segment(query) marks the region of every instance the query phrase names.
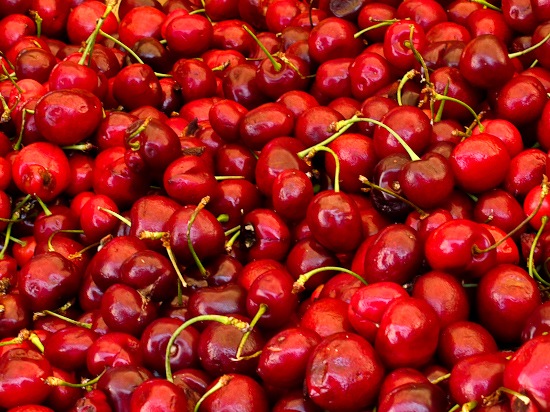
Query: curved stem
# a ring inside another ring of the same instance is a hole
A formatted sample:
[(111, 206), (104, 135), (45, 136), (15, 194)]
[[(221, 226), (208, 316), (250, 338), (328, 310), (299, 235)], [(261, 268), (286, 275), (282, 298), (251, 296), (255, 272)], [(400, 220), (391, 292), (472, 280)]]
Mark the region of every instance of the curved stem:
[(262, 316), (263, 316), (268, 309), (267, 304), (261, 303), (258, 310), (254, 317), (251, 321), (248, 329), (244, 334), (238, 346), (234, 361), (235, 360), (238, 361), (244, 359), (248, 359), (252, 357), (258, 356), (260, 352), (257, 352), (249, 356), (242, 357), (242, 353), (245, 345), (253, 329)]
[(339, 159), (337, 155), (333, 150), (326, 146), (320, 146), (313, 149), (312, 149), (306, 157), (308, 158), (312, 158), (318, 151), (325, 151), (329, 153), (333, 156), (335, 163), (334, 185), (334, 191), (339, 193), (340, 189), (339, 183), (340, 167), (340, 163)]
[(475, 120), (481, 132), (483, 132), (485, 128), (482, 124), (479, 116), (469, 105), (462, 101), (458, 99), (449, 96), (443, 95), (439, 93), (432, 89), (431, 91), (433, 98), (437, 101), (442, 101), (444, 100), (456, 103), (464, 107), (471, 113)]
[(102, 211), (116, 218), (129, 227), (132, 225), (130, 220), (118, 213), (112, 210), (102, 207), (98, 207), (98, 210)]
[(548, 178), (544, 174), (543, 181), (541, 185), (541, 190), (539, 202), (536, 207), (531, 214), (526, 217), (522, 222), (506, 235), (492, 245), (484, 249), (481, 249), (476, 245), (473, 246), (473, 252), (478, 254), (487, 252), (491, 250), (495, 249), (499, 246), (509, 238), (515, 234), (522, 228), (538, 213), (542, 206), (545, 199), (549, 192)]
[(472, 2), (480, 4), (489, 9), (490, 9), (501, 12), (500, 11), (502, 10), (500, 8), (492, 4), (485, 0), (469, 0)]
[(419, 217), (421, 220), (427, 217), (429, 214), (404, 197), (388, 189), (382, 187), (371, 182), (364, 176), (360, 176), (359, 179), (362, 183), (368, 186), (373, 189), (375, 189), (394, 197), (405, 203), (410, 206), (414, 209), (419, 213)]
[(187, 283), (184, 278), (181, 272), (175, 256), (172, 250), (170, 243), (170, 236), (168, 232), (164, 232), (161, 239), (163, 247), (164, 247), (178, 277), (180, 281), (182, 287), (187, 287)]
[(548, 221), (548, 217), (543, 215), (541, 222), (541, 226), (537, 232), (532, 244), (530, 250), (527, 262), (528, 268), (528, 272), (530, 276), (546, 286), (550, 286), (550, 282), (543, 279), (538, 272), (535, 267), (534, 260), (534, 253), (538, 242), (541, 236)]
[(227, 325), (232, 325), (244, 332), (246, 332), (250, 326), (247, 322), (242, 321), (230, 316), (220, 315), (201, 315), (188, 320), (178, 327), (171, 336), (167, 344), (165, 355), (165, 365), (166, 379), (171, 382), (174, 382), (170, 362), (170, 353), (173, 345), (179, 334), (189, 326), (201, 321), (213, 321)]
[(527, 54), (541, 46), (549, 40), (550, 40), (550, 33), (549, 33), (540, 41), (526, 49), (517, 52), (511, 53), (507, 56), (510, 58), (515, 58)]
[(364, 121), (355, 114), (353, 117), (347, 120), (339, 121), (334, 124), (334, 128), (336, 132), (323, 141), (309, 148), (303, 150), (297, 153), (297, 154), (301, 159), (308, 155), (311, 150), (317, 147), (321, 146), (325, 146), (346, 132), (350, 128), (352, 127), (354, 123)]
[(354, 38), (357, 38), (366, 33), (372, 30), (374, 30), (383, 27), (389, 26), (398, 21), (400, 20), (395, 18), (393, 19), (381, 21), (378, 23), (374, 25), (365, 28), (359, 31), (354, 34)]
[(191, 234), (191, 229), (193, 224), (201, 210), (205, 207), (210, 200), (209, 195), (203, 198), (195, 209), (188, 222), (186, 236), (187, 234), (187, 241), (188, 247), (195, 263), (199, 270), (202, 276), (206, 278), (208, 274), (206, 270), (195, 251), (194, 247), (192, 243)]
[(309, 271), (305, 273), (300, 275), (293, 285), (292, 293), (296, 294), (304, 290), (305, 284), (310, 278), (319, 273), (326, 271), (337, 271), (345, 273), (350, 275), (354, 277), (363, 283), (363, 284), (368, 285), (365, 279), (364, 279), (357, 273), (345, 268), (336, 266), (324, 266)]
[(93, 31), (90, 35), (86, 41), (84, 50), (78, 64), (84, 65), (88, 56), (89, 56), (92, 51), (97, 39), (97, 37), (105, 21), (108, 16), (112, 11), (116, 3), (117, 2), (107, 2), (106, 8), (104, 14), (99, 18)]
[(263, 44), (258, 38), (247, 26), (243, 24), (242, 27), (255, 41), (263, 52), (264, 52), (272, 64), (275, 71), (279, 72), (282, 68), (282, 64), (276, 61), (272, 54), (271, 54)]
[(197, 402), (194, 408), (193, 412), (198, 412), (202, 403), (203, 403), (206, 398), (225, 386), (233, 379), (230, 375), (222, 375), (218, 380), (209, 390), (205, 392)]
[(46, 315), (52, 316), (62, 320), (73, 325), (81, 327), (88, 329), (91, 329), (92, 325), (87, 323), (80, 322), (62, 315), (56, 312), (48, 310), (44, 310), (39, 313)]
[(402, 90), (407, 82), (415, 77), (419, 72), (414, 69), (412, 69), (406, 73), (402, 78), (399, 83), (397, 90), (397, 102), (399, 106), (403, 106), (402, 97)]

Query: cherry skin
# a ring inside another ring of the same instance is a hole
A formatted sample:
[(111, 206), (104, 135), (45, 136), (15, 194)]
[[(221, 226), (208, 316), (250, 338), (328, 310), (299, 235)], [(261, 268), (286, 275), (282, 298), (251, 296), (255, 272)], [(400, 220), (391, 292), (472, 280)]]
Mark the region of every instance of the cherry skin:
[(291, 135), (294, 128), (294, 117), (291, 111), (281, 104), (277, 103), (267, 103), (247, 112), (240, 123), (240, 136), (245, 145), (253, 150), (260, 150), (270, 141), (277, 137), (286, 136)]
[[(384, 375), (384, 367), (372, 346), (363, 338), (352, 333), (337, 333), (325, 339), (315, 347), (308, 362), (305, 381), (307, 393), (314, 403), (325, 409), (336, 410), (359, 410), (373, 404), (375, 400)], [(364, 382), (370, 382), (365, 387)]]
[[(541, 296), (535, 281), (521, 268), (513, 265), (499, 265), (487, 272), (481, 279), (477, 292), (477, 306), (481, 322), (493, 335), (499, 342), (518, 342), (521, 336), (521, 332), (528, 316), (541, 304)], [(499, 320), (502, 316), (506, 316), (508, 320), (504, 328)], [(513, 285), (514, 294), (509, 288)], [(521, 284), (519, 290), (514, 288)]]
[(460, 360), (478, 354), (482, 354), (495, 353), (498, 349), (497, 343), (489, 331), (479, 324), (469, 321), (456, 321), (442, 328), (438, 345), (438, 357), (444, 365), (450, 368)]
[(225, 284), (227, 285), (202, 287), (190, 294), (187, 305), (188, 311), (190, 316), (194, 317), (202, 315), (215, 314), (228, 315), (232, 314), (247, 315), (246, 304), (246, 291), (240, 284)]
[(153, 71), (148, 65), (136, 63), (125, 67), (115, 76), (113, 84), (113, 93), (116, 100), (128, 110), (133, 110), (145, 105), (150, 105), (154, 107), (159, 107), (162, 101), (162, 91), (158, 80)]
[(258, 259), (271, 259), (280, 261), (285, 258), (290, 247), (290, 231), (287, 225), (280, 215), (271, 209), (258, 208), (246, 214), (243, 218), (243, 224), (244, 246), (247, 253), (248, 261)]
[(444, 392), (439, 388), (431, 383), (416, 383), (407, 383), (398, 387), (389, 393), (380, 401), (378, 409), (381, 412), (387, 412), (397, 410), (422, 410), (433, 412), (447, 409), (447, 401)]
[(459, 62), (459, 68), (462, 75), (473, 85), (484, 89), (488, 89), (501, 86), (511, 79), (514, 72), (514, 68), (507, 51), (504, 43), (496, 36), (492, 34), (483, 34), (472, 39), (465, 47)]
[(265, 382), (278, 387), (291, 388), (296, 388), (300, 386), (304, 380), (306, 372), (306, 368), (309, 356), (314, 349), (321, 340), (319, 336), (313, 331), (303, 328), (291, 328), (283, 330), (272, 337), (266, 344), (265, 348), (260, 356), (257, 370), (258, 374), (262, 379)]
[(144, 382), (153, 378), (152, 372), (141, 366), (124, 365), (116, 367), (108, 368), (98, 381), (97, 388), (101, 390), (105, 393), (110, 404), (112, 404), (115, 410), (129, 410), (132, 395), (137, 388)]
[(44, 202), (48, 202), (52, 200), (65, 190), (69, 184), (70, 166), (66, 155), (59, 147), (50, 143), (42, 142), (37, 142), (24, 147), (15, 157), (12, 166), (12, 175), (15, 183), (19, 189), (25, 193), (34, 194), (41, 198)]
[(348, 308), (348, 318), (354, 329), (362, 336), (370, 342), (374, 343), (377, 331), (383, 314), (390, 303), (399, 298), (406, 297), (407, 294), (404, 288), (398, 284), (393, 282), (377, 282), (361, 287), (352, 296)]
[(550, 400), (550, 388), (545, 377), (548, 372), (539, 366), (547, 363), (548, 349), (550, 342), (548, 336), (540, 336), (532, 339), (521, 346), (514, 354), (506, 366), (504, 372), (504, 386), (518, 392), (526, 394), (534, 403), (539, 409), (543, 410), (548, 404)]
[(492, 135), (483, 132), (482, 134), (474, 135), (458, 144), (453, 150), (450, 160), (452, 170), (458, 185), (465, 191), (473, 193), (480, 193), (496, 187), (504, 180), (510, 163), (510, 156), (505, 146), (501, 140)]
[(410, 42), (412, 30), (412, 42), (414, 47), (418, 52), (422, 53), (427, 45), (427, 42), (424, 29), (419, 24), (405, 20), (399, 20), (387, 28), (384, 38), (383, 45), (384, 55), (391, 65), (401, 72), (408, 70), (415, 62), (415, 58), (411, 48), (406, 45)]
[(303, 219), (306, 215), (307, 206), (313, 197), (314, 193), (313, 184), (307, 175), (300, 170), (288, 169), (279, 174), (273, 183), (272, 194), (272, 201), (274, 210), (284, 218), (293, 221), (297, 221)]
[[(500, 90), (496, 109), (498, 117), (509, 121), (518, 126), (522, 126), (538, 120), (542, 113), (547, 100), (546, 92), (541, 82), (537, 79), (531, 76), (519, 75), (508, 81)], [(518, 109), (527, 111), (519, 114)]]
[(358, 55), (362, 48), (360, 39), (354, 38), (354, 33), (358, 31), (354, 24), (350, 22), (333, 17), (320, 21), (312, 30), (308, 42), (311, 56), (318, 64), (335, 58), (348, 57), (354, 57)]
[(229, 405), (243, 412), (265, 412), (269, 411), (268, 401), (266, 393), (260, 384), (250, 377), (242, 374), (232, 373), (220, 377), (212, 382), (208, 387), (207, 390), (213, 387), (222, 379), (225, 384), (206, 398), (200, 407), (206, 412), (213, 412)]
[(99, 337), (97, 333), (82, 327), (70, 326), (53, 333), (48, 339), (48, 343), (45, 347), (44, 354), (51, 364), (56, 367), (69, 371), (82, 371), (86, 366), (86, 361), (87, 351), (95, 340)]
[(3, 378), (0, 387), (0, 406), (6, 409), (27, 404), (40, 404), (47, 398), (51, 391), (51, 387), (45, 384), (43, 380), (52, 374), (51, 366), (44, 356), (37, 351), (30, 349), (15, 348), (6, 352), (0, 359), (0, 372)]

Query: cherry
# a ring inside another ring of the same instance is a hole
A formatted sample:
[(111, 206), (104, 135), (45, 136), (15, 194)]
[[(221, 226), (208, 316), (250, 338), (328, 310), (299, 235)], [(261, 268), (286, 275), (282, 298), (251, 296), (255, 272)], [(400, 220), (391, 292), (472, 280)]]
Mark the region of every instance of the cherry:
[(31, 323), (31, 313), (23, 299), (19, 294), (8, 293), (0, 295), (0, 305), (5, 309), (0, 320), (0, 338), (9, 337), (17, 334), (22, 329), (29, 327)]
[[(362, 32), (361, 36), (371, 43), (382, 42), (388, 26), (387, 24), (378, 24), (378, 22), (390, 21), (395, 18), (396, 8), (389, 4), (378, 2), (368, 3), (363, 5), (357, 17), (357, 23)], [(369, 29), (366, 32), (365, 29)]]
[[(164, 373), (166, 348), (169, 340), (172, 335), (183, 322), (178, 319), (161, 317), (154, 320), (146, 327), (140, 339), (140, 344), (143, 355), (143, 361), (144, 365), (160, 374)], [(175, 370), (198, 366), (198, 351), (199, 332), (191, 326), (180, 333), (172, 344), (170, 351), (170, 365)]]
[(479, 324), (467, 320), (465, 321), (457, 321), (448, 325), (441, 330), (437, 351), (438, 357), (444, 365), (450, 368), (462, 359), (466, 359), (477, 354), (487, 354), (496, 352), (498, 348), (495, 340), (488, 330)]
[(241, 373), (252, 377), (258, 365), (258, 358), (254, 355), (265, 346), (265, 339), (262, 334), (258, 329), (254, 328), (248, 336), (240, 354), (243, 357), (237, 361), (235, 361), (240, 343), (244, 335), (242, 331), (231, 325), (227, 325), (216, 323), (210, 323), (201, 334), (199, 340), (198, 352), (201, 365), (206, 372), (217, 377), (229, 373)]
[(29, 349), (14, 348), (3, 354), (0, 358), (0, 372), (2, 379), (0, 386), (0, 406), (7, 409), (18, 406), (29, 404), (40, 404), (47, 398), (51, 391), (51, 387), (44, 383), (44, 379), (52, 374), (51, 366), (44, 356), (35, 350)]
[(187, 304), (189, 313), (193, 317), (204, 315), (215, 314), (227, 315), (234, 314), (244, 315), (247, 313), (246, 306), (246, 291), (241, 285), (235, 284), (225, 284), (227, 285), (203, 287), (194, 291), (190, 296)]
[(294, 130), (294, 136), (307, 146), (311, 146), (320, 143), (331, 136), (334, 132), (332, 129), (332, 125), (336, 122), (343, 120), (343, 116), (335, 110), (326, 106), (316, 106), (307, 109), (296, 118)]
[(122, 366), (113, 367), (106, 370), (97, 383), (97, 388), (103, 391), (107, 396), (109, 402), (115, 410), (129, 410), (130, 406), (130, 402), (133, 394), (142, 383), (153, 378), (153, 374), (143, 367), (130, 365), (120, 365)]
[[(499, 117), (510, 121), (517, 126), (521, 126), (535, 121), (539, 119), (542, 113), (545, 104), (547, 100), (546, 92), (541, 82), (537, 79), (531, 76), (520, 75), (515, 77), (507, 82), (500, 90), (496, 110)], [(518, 115), (517, 111), (518, 106), (524, 108), (529, 114)], [(528, 100), (523, 96), (529, 96)]]
[(68, 159), (62, 150), (58, 147), (50, 143), (44, 142), (36, 142), (24, 147), (21, 151), (17, 153), (12, 164), (12, 175), (15, 183), (20, 190), (26, 193), (35, 195), (39, 197), (45, 202), (51, 201), (64, 191), (69, 184), (68, 178), (70, 169)]
[(323, 338), (341, 332), (351, 332), (352, 328), (347, 316), (347, 303), (334, 297), (325, 297), (314, 301), (307, 307), (300, 320), (300, 326), (313, 331)]
[(256, 79), (256, 68), (252, 63), (246, 62), (229, 68), (222, 81), (222, 85), (223, 95), (229, 99), (235, 101), (250, 110), (267, 101), (268, 99), (259, 89)]
[(199, 203), (202, 198), (215, 193), (217, 183), (210, 165), (203, 156), (185, 155), (178, 157), (165, 168), (163, 179), (163, 186), (169, 196), (173, 199), (184, 205), (195, 205)]
[(399, 71), (403, 72), (412, 67), (415, 62), (415, 57), (412, 48), (422, 54), (427, 44), (425, 32), (419, 24), (406, 20), (398, 20), (387, 28), (384, 38), (383, 45), (384, 55), (388, 62)]
[(42, 34), (46, 36), (54, 38), (61, 37), (66, 31), (67, 20), (70, 10), (70, 2), (66, 2), (61, 0), (32, 0), (30, 9), (36, 12), (42, 18)]
[(242, 105), (237, 102), (227, 99), (223, 99), (213, 104), (209, 111), (209, 120), (212, 127), (217, 134), (226, 142), (234, 142), (238, 140), (240, 136), (239, 131), (240, 124), (244, 116), (248, 110)]
[(95, 408), (96, 411), (101, 412), (108, 412), (112, 410), (107, 398), (106, 394), (102, 391), (98, 389), (93, 389), (88, 391), (80, 398), (75, 402), (73, 409), (70, 410), (74, 412), (78, 410), (78, 408)]
[(345, 57), (352, 58), (356, 57), (361, 52), (361, 40), (355, 38), (354, 33), (358, 31), (353, 23), (333, 17), (329, 17), (320, 21), (311, 31), (308, 41), (309, 48), (312, 59), (317, 63), (321, 63), (332, 59)]
[(299, 390), (289, 392), (287, 395), (282, 395), (272, 409), (273, 412), (289, 412), (293, 411), (314, 412), (320, 412), (323, 410), (314, 403), (314, 402), (304, 396)]
[(450, 160), (451, 166), (458, 185), (468, 192), (479, 193), (494, 188), (504, 180), (510, 163), (510, 156), (505, 146), (501, 140), (492, 135), (485, 133), (481, 133), (464, 140), (454, 148)]
[[(54, 410), (67, 410), (73, 406), (82, 395), (82, 390), (78, 387), (64, 386), (61, 385), (57, 386), (53, 386), (52, 390), (46, 402), (46, 404)], [(78, 386), (78, 382), (74, 373), (66, 372), (65, 370), (57, 368), (52, 368), (52, 377), (55, 379), (59, 379), (64, 382)], [(21, 409), (26, 408), (21, 405)]]
[[(490, 270), (481, 278), (477, 292), (477, 306), (481, 322), (499, 342), (518, 342), (526, 320), (533, 310), (541, 304), (540, 293), (535, 281), (521, 268), (511, 265), (499, 265)], [(505, 327), (498, 321), (505, 313), (508, 320)], [(509, 285), (514, 285), (515, 292), (513, 295)], [(515, 289), (516, 285), (521, 285), (520, 289)], [(499, 292), (507, 289), (507, 293)]]
[(472, 38), (466, 45), (459, 62), (459, 68), (461, 73), (468, 82), (479, 88), (488, 89), (502, 86), (511, 79), (514, 73), (514, 67), (512, 62), (508, 55), (504, 42), (494, 34), (483, 34)]
[(549, 341), (548, 336), (540, 336), (532, 339), (522, 345), (513, 355), (504, 370), (504, 387), (520, 393), (526, 394), (540, 410), (548, 406), (550, 392), (546, 378), (545, 379), (546, 371), (539, 365), (544, 365), (548, 354), (548, 347)]
[(250, 377), (243, 374), (235, 373), (231, 373), (222, 376), (213, 381), (207, 388), (207, 396), (203, 398), (203, 401), (200, 406), (206, 412), (213, 412), (228, 405), (244, 412), (267, 412), (269, 409), (267, 395), (260, 384)]
[(252, 150), (260, 150), (269, 142), (277, 137), (287, 136), (291, 135), (294, 128), (294, 116), (292, 112), (280, 103), (266, 103), (247, 112), (243, 117), (239, 126), (240, 136), (244, 144)]
[(299, 170), (288, 169), (279, 174), (274, 181), (272, 191), (272, 201), (274, 210), (284, 218), (293, 221), (297, 221), (305, 218), (307, 206), (313, 197), (314, 193), (313, 185), (307, 175), (303, 172)]
[(290, 232), (288, 227), (280, 215), (269, 209), (259, 208), (251, 211), (243, 217), (242, 227), (244, 247), (247, 253), (248, 261), (258, 259), (284, 260), (290, 247)]
[[(95, 29), (97, 20), (103, 16), (107, 9), (107, 5), (95, 0), (84, 2), (71, 10), (67, 18), (67, 25), (66, 29), (68, 38), (72, 44), (80, 44), (86, 41)], [(113, 13), (109, 13), (104, 19), (101, 26), (101, 30), (111, 35), (117, 32), (118, 26), (117, 19)]]
[(257, 187), (249, 181), (242, 179), (227, 179), (219, 182), (216, 194), (209, 204), (209, 210), (216, 215), (224, 214), (228, 216), (228, 221), (222, 225), (226, 231), (241, 224), (243, 216), (260, 206), (262, 202), (260, 193)]
[(95, 340), (99, 337), (98, 334), (89, 329), (78, 326), (70, 326), (59, 330), (50, 335), (45, 349), (44, 354), (52, 366), (60, 368), (69, 371), (78, 371), (85, 370), (87, 351)]
[[(0, 51), (5, 52), (22, 37), (27, 36), (32, 36), (36, 34), (36, 26), (33, 20), (29, 17), (21, 13), (11, 13), (0, 20)], [(4, 5), (2, 7), (8, 7), (10, 6)]]
[(133, 110), (145, 105), (150, 105), (154, 107), (159, 107), (162, 101), (162, 91), (159, 82), (152, 69), (148, 65), (137, 63), (125, 67), (118, 72), (114, 79), (113, 86), (113, 94), (116, 100), (128, 110)]
[(181, 93), (184, 101), (189, 102), (203, 98), (211, 97), (215, 95), (217, 90), (217, 85), (216, 78), (213, 71), (204, 62), (194, 59), (180, 59), (173, 65), (172, 70), (173, 77), (181, 88)]
[(527, 216), (533, 215), (529, 222), (530, 226), (537, 230), (541, 229), (543, 225), (542, 220), (544, 216), (548, 216), (549, 213), (550, 201), (546, 195), (547, 191), (545, 180), (543, 180), (543, 184), (532, 188), (527, 194), (524, 201), (523, 206), (524, 211)]
[(413, 297), (423, 299), (435, 310), (438, 315), (440, 322), (442, 328), (454, 322), (463, 321), (467, 320), (470, 312), (470, 306), (467, 293), (460, 283), (455, 277), (443, 272), (431, 271), (416, 279), (411, 294)]
[(380, 402), (377, 410), (381, 412), (385, 412), (403, 410), (423, 410), (433, 412), (448, 409), (447, 402), (444, 392), (434, 384), (430, 383), (421, 383), (411, 382), (398, 387), (386, 395)]
[(399, 298), (406, 297), (407, 293), (403, 287), (393, 282), (377, 282), (361, 287), (352, 296), (348, 308), (348, 318), (355, 331), (370, 342), (374, 343), (379, 324), (383, 314), (390, 303)]
[[(359, 410), (372, 405), (375, 400), (384, 375), (384, 367), (372, 346), (363, 338), (352, 333), (336, 333), (324, 339), (317, 345), (310, 356), (307, 367), (305, 381), (307, 394), (314, 403), (325, 409), (336, 410)], [(365, 382), (370, 382), (365, 386)]]

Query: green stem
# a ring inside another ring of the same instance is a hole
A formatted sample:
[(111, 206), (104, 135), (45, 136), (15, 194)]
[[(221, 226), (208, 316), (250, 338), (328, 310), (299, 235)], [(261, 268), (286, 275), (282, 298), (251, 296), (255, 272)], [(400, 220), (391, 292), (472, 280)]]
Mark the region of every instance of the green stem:
[(203, 198), (195, 209), (189, 220), (187, 227), (187, 241), (188, 247), (195, 263), (199, 270), (199, 271), (204, 278), (208, 277), (208, 273), (197, 255), (192, 242), (191, 235), (191, 229), (193, 224), (201, 210), (205, 207), (210, 200), (209, 195)]
[(200, 315), (188, 320), (178, 327), (171, 336), (167, 344), (165, 355), (165, 365), (166, 379), (171, 382), (174, 381), (172, 373), (170, 361), (171, 350), (175, 341), (181, 332), (195, 323), (203, 321), (214, 321), (226, 325), (232, 325), (239, 329), (244, 333), (247, 331), (250, 326), (248, 323), (230, 316), (209, 314), (211, 315)]
[(473, 252), (478, 254), (481, 253), (485, 253), (494, 249), (495, 249), (503, 243), (509, 238), (515, 234), (526, 225), (538, 213), (542, 206), (545, 199), (549, 192), (549, 187), (547, 179), (545, 175), (543, 178), (543, 182), (541, 186), (541, 192), (539, 202), (536, 207), (530, 215), (525, 218), (522, 222), (506, 235), (492, 245), (484, 249), (481, 249), (476, 245), (473, 246)]
[(248, 359), (253, 357), (258, 356), (261, 351), (248, 356), (242, 357), (242, 353), (245, 345), (253, 329), (262, 316), (267, 312), (268, 308), (267, 304), (262, 303), (253, 319), (251, 321), (248, 329), (244, 334), (238, 346), (234, 361), (238, 361), (244, 359)]
[(78, 384), (65, 381), (59, 378), (53, 376), (47, 377), (44, 381), (47, 385), (52, 386), (63, 386), (73, 388), (85, 388), (90, 387), (96, 384), (107, 370), (106, 368), (104, 371), (93, 379)]
[[(438, 111), (434, 119), (434, 122), (438, 122), (441, 121), (445, 104), (445, 100), (442, 100), (438, 109)], [(449, 80), (448, 80), (444, 90), (443, 96), (447, 96), (449, 88), (450, 83)]]
[(22, 207), (28, 202), (31, 197), (30, 193), (18, 203), (15, 207), (11, 217), (12, 221), (8, 223), (6, 228), (4, 244), (2, 249), (0, 252), (0, 260), (4, 259), (5, 254), (7, 250), (11, 236), (12, 227), (15, 222), (20, 218), (20, 212)]
[(293, 285), (292, 293), (298, 293), (304, 290), (305, 284), (310, 278), (319, 273), (326, 271), (337, 271), (345, 273), (350, 275), (354, 277), (363, 283), (363, 284), (368, 285), (365, 279), (364, 279), (357, 273), (345, 268), (336, 266), (324, 266), (309, 271), (305, 273), (300, 275)]
[(550, 33), (549, 33), (540, 41), (526, 49), (517, 52), (511, 53), (507, 56), (512, 59), (513, 58), (519, 57), (523, 55), (527, 54), (532, 51), (543, 45), (545, 43), (550, 39)]
[(132, 225), (130, 220), (118, 213), (112, 210), (102, 207), (98, 207), (98, 210), (103, 211), (103, 212), (112, 216), (116, 218), (122, 222), (129, 227)]
[(550, 282), (543, 279), (535, 268), (534, 259), (534, 253), (537, 244), (543, 232), (548, 220), (548, 216), (543, 216), (541, 220), (541, 226), (537, 232), (532, 244), (530, 250), (527, 263), (528, 267), (528, 272), (530, 276), (546, 286), (550, 286)]
[(229, 236), (237, 232), (241, 229), (241, 225), (238, 225), (224, 232), (225, 237)]
[(162, 243), (172, 264), (179, 279), (183, 288), (188, 286), (181, 272), (175, 256), (170, 245), (170, 239), (169, 241), (170, 236), (168, 232), (164, 232), (162, 238)]
[(365, 28), (359, 31), (354, 34), (354, 38), (357, 38), (366, 33), (373, 30), (383, 27), (389, 26), (398, 21), (400, 20), (398, 19), (393, 19), (389, 20), (385, 20), (380, 22), (376, 24)]
[(472, 114), (481, 132), (483, 132), (485, 128), (482, 124), (479, 116), (469, 105), (462, 101), (458, 99), (448, 96), (439, 93), (432, 89), (431, 92), (433, 97), (437, 101), (448, 101), (456, 103), (462, 106), (468, 110)]
[(334, 191), (339, 193), (340, 189), (339, 183), (340, 167), (340, 163), (339, 159), (337, 155), (333, 150), (326, 146), (318, 146), (311, 150), (309, 154), (308, 153), (307, 158), (311, 158), (315, 155), (317, 151), (325, 151), (329, 153), (333, 156), (335, 163), (334, 185)]
[(501, 12), (500, 11), (502, 10), (499, 7), (495, 6), (487, 1), (485, 0), (469, 0), (472, 2), (477, 3), (482, 5), (486, 8)]
[(260, 48), (266, 55), (272, 64), (275, 71), (278, 72), (282, 69), (282, 65), (278, 62), (277, 62), (273, 56), (267, 49), (254, 33), (245, 25), (242, 25), (242, 28), (253, 38)]
[(52, 213), (47, 206), (41, 199), (41, 198), (36, 195), (34, 195), (34, 197), (37, 201), (39, 205), (40, 205), (46, 216), (51, 216), (52, 214)]
[(241, 233), (240, 227), (239, 225), (239, 230), (237, 230), (225, 244), (225, 246), (224, 246), (227, 253), (231, 253), (232, 251), (233, 245), (240, 235)]
[(113, 2), (108, 2), (104, 13), (98, 20), (94, 29), (86, 41), (84, 50), (81, 57), (78, 62), (79, 65), (84, 65), (88, 57), (91, 53), (96, 42), (98, 34), (101, 32), (101, 28), (109, 14), (112, 12), (114, 6)]
[(92, 325), (87, 323), (80, 322), (62, 315), (53, 311), (48, 310), (44, 310), (39, 313), (46, 315), (52, 316), (62, 320), (73, 325), (88, 329), (91, 329)]
[(33, 17), (36, 27), (36, 37), (39, 38), (41, 37), (42, 24), (43, 20), (37, 11), (33, 10), (32, 10), (28, 13)]
[(232, 379), (233, 378), (229, 375), (222, 375), (218, 380), (210, 389), (205, 392), (197, 402), (194, 408), (193, 412), (198, 412), (200, 408), (200, 407), (206, 398), (227, 385)]
[(397, 91), (397, 102), (399, 106), (403, 106), (402, 97), (402, 90), (407, 82), (415, 77), (418, 73), (418, 71), (414, 69), (412, 69), (406, 73), (402, 78), (399, 83)]
[(235, 175), (233, 176), (215, 176), (215, 180), (217, 181), (230, 180), (236, 179), (238, 180), (245, 179), (245, 177), (243, 176), (239, 176)]

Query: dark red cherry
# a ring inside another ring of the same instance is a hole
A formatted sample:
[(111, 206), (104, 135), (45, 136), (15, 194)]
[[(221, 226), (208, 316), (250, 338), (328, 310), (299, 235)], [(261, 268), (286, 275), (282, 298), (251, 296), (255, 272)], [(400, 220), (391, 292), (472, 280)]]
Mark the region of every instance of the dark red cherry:
[(284, 218), (293, 221), (297, 221), (303, 219), (306, 215), (307, 207), (314, 195), (313, 185), (310, 179), (304, 172), (294, 169), (288, 169), (280, 173), (276, 178), (273, 184), (272, 191), (272, 201), (274, 210)]
[(220, 377), (215, 380), (208, 386), (207, 391), (216, 385), (219, 389), (211, 393), (204, 401), (201, 406), (205, 412), (213, 412), (230, 405), (240, 411), (245, 412), (267, 412), (270, 410), (266, 392), (259, 383), (252, 378), (243, 374), (236, 373), (232, 373)]
[(513, 64), (508, 56), (508, 52), (503, 41), (493, 34), (484, 34), (475, 37), (467, 44), (463, 51), (459, 64), (459, 69), (464, 78), (473, 85), (485, 89), (489, 89), (502, 86), (511, 79), (514, 73), (514, 68)]
[(374, 403), (384, 375), (384, 367), (370, 343), (358, 335), (351, 333), (338, 333), (326, 338), (317, 345), (310, 356), (307, 367), (305, 384), (308, 396), (320, 407), (331, 410), (358, 410), (366, 408)]
[(44, 379), (52, 375), (52, 369), (50, 364), (42, 354), (35, 350), (29, 349), (14, 348), (8, 351), (0, 357), (0, 374), (2, 377), (0, 384), (0, 406), (7, 409), (28, 404), (41, 404), (47, 398), (51, 391), (51, 387), (44, 382)]
[(413, 410), (432, 412), (444, 410), (448, 407), (446, 397), (443, 390), (431, 383), (407, 383), (396, 388), (385, 396), (380, 402), (377, 411), (383, 412)]
[(263, 259), (271, 259), (280, 261), (285, 258), (290, 247), (291, 238), (289, 229), (283, 218), (271, 209), (258, 208), (249, 212), (244, 216), (242, 225), (243, 229), (241, 236), (243, 239), (243, 244), (248, 256), (248, 260)]
[(86, 366), (86, 360), (87, 352), (91, 345), (100, 336), (92, 330), (77, 326), (70, 326), (57, 331), (50, 335), (44, 352), (45, 356), (53, 366), (69, 371), (82, 371)]
[[(436, 352), (440, 328), (439, 318), (436, 312), (428, 303), (421, 299), (405, 297), (391, 302), (382, 316), (379, 329), (375, 341), (375, 348), (385, 365), (391, 368), (402, 367), (419, 367), (427, 364)], [(393, 331), (397, 328), (401, 331), (397, 335)]]
[(312, 29), (308, 41), (310, 54), (314, 61), (321, 63), (331, 59), (345, 57), (356, 57), (360, 52), (362, 48), (361, 39), (354, 38), (354, 34), (358, 31), (356, 26), (352, 23), (335, 17), (330, 17), (323, 20)]
[(145, 105), (149, 105), (155, 107), (159, 107), (162, 101), (162, 91), (159, 82), (152, 69), (148, 65), (136, 63), (125, 67), (115, 76), (113, 84), (113, 94), (116, 100), (129, 111)]
[(33, 257), (20, 271), (18, 277), (18, 289), (27, 302), (29, 306), (33, 311), (49, 310), (54, 310), (65, 304), (69, 300), (74, 297), (80, 285), (80, 276), (75, 267), (72, 263), (57, 252), (48, 252)]

